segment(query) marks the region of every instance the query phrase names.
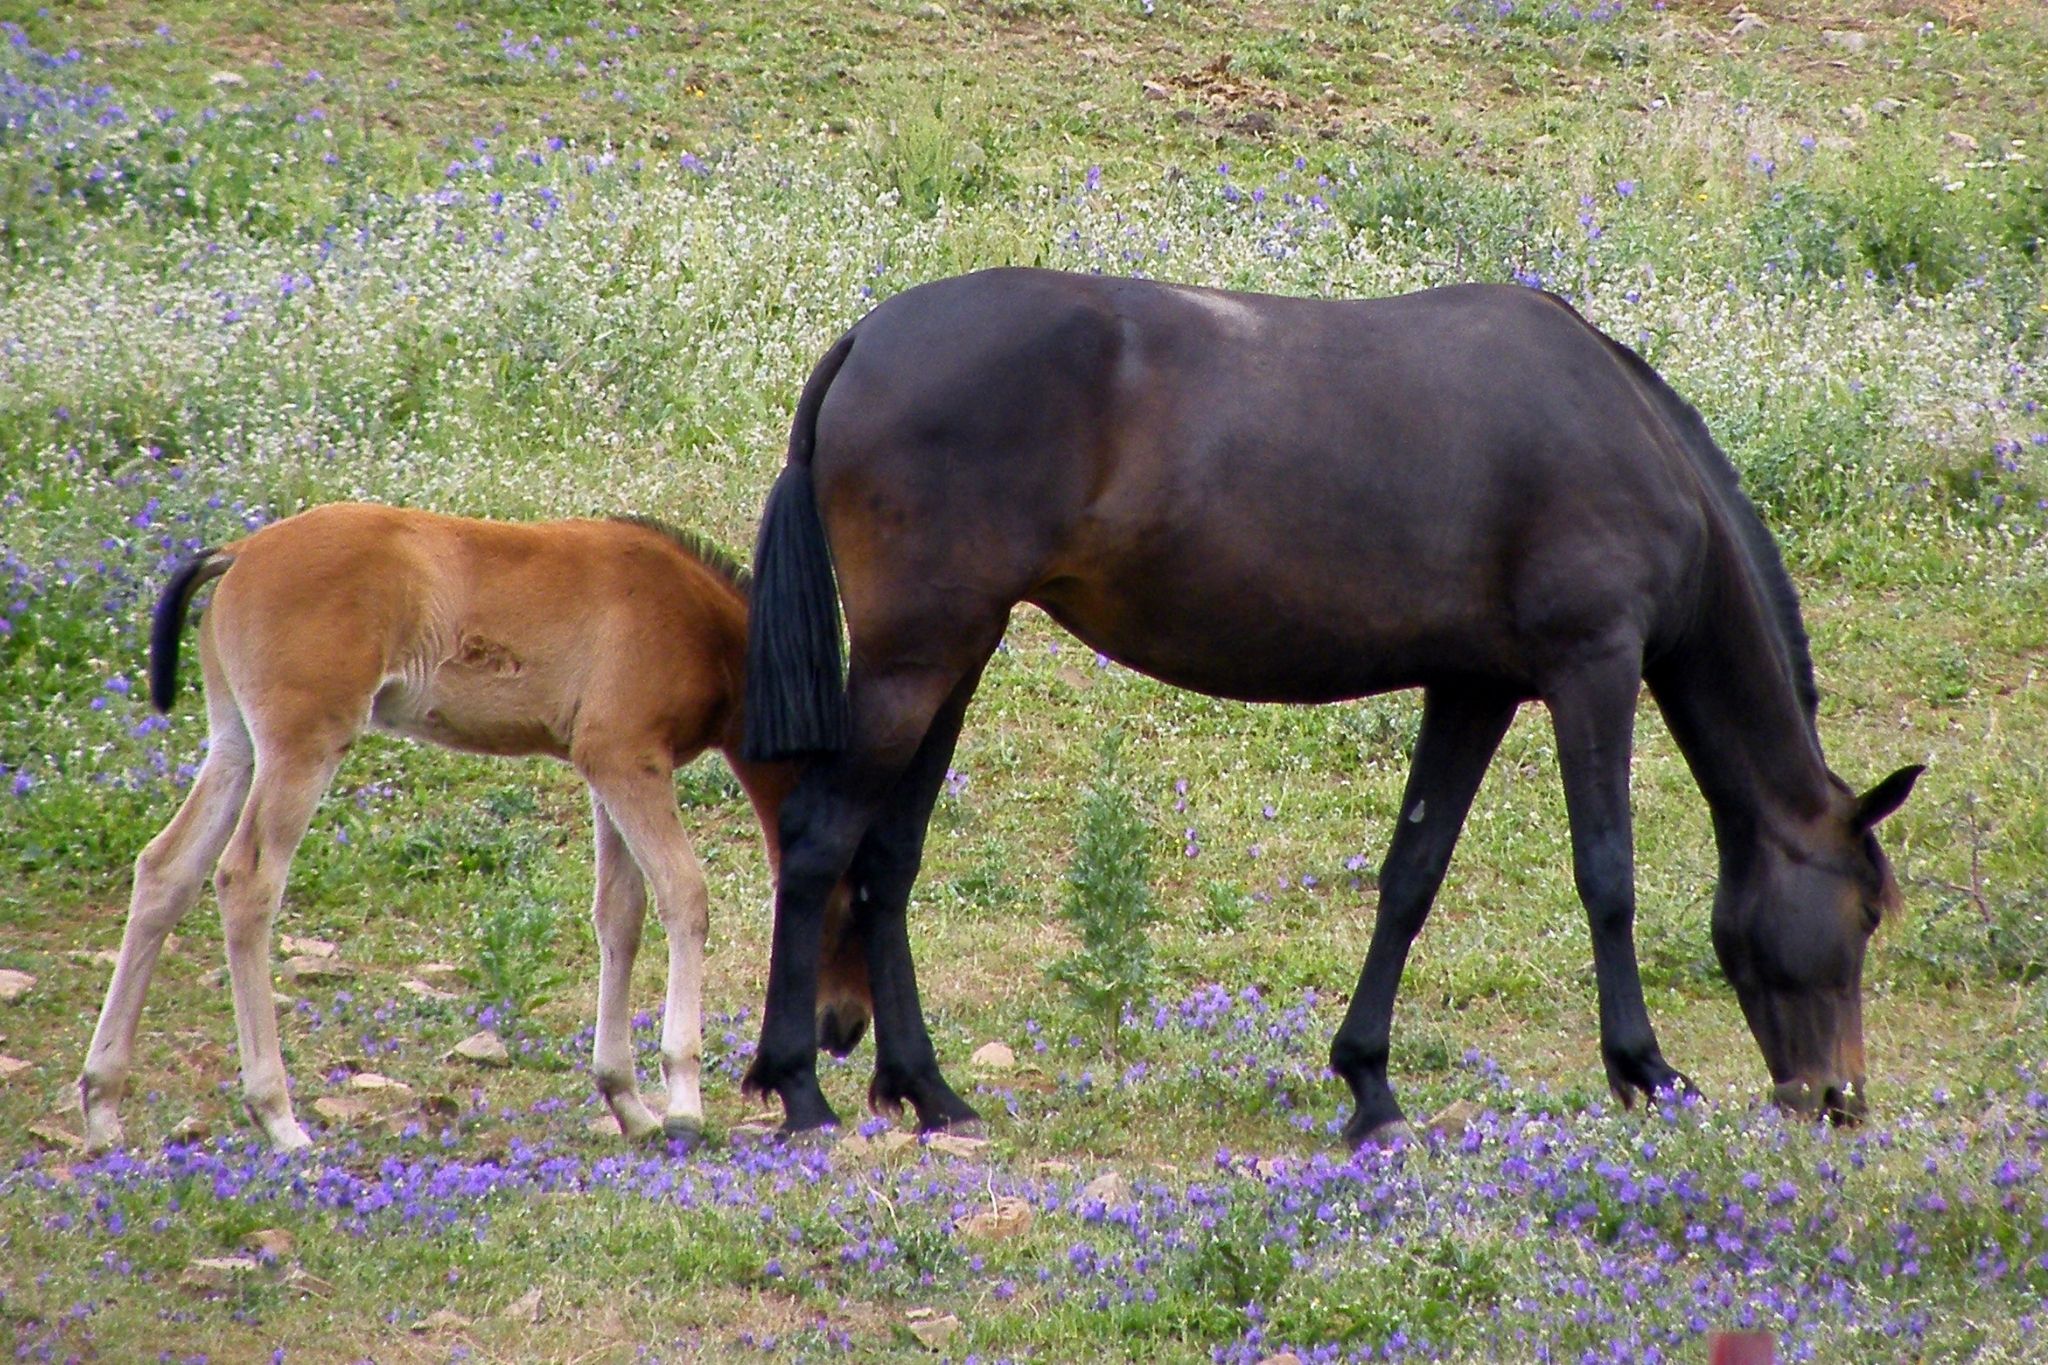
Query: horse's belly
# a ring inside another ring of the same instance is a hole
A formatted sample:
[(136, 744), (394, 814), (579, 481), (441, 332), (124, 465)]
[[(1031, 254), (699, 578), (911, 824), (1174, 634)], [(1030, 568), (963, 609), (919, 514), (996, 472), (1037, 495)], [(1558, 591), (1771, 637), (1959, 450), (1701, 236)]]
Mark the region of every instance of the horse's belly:
[(1339, 701), (1456, 677), (1485, 677), (1510, 687), (1527, 686), (1521, 666), (1498, 632), (1455, 628), (1453, 623), (1425, 613), (1404, 620), (1333, 601), (1329, 611), (1293, 613), (1268, 603), (1265, 610), (1245, 610), (1241, 604), (1193, 600), (1124, 602), (1111, 609), (1090, 610), (1091, 603), (1061, 602), (1050, 594), (1039, 602), (1056, 620), (1091, 647), (1122, 664), (1179, 687), (1238, 701), (1309, 703)]

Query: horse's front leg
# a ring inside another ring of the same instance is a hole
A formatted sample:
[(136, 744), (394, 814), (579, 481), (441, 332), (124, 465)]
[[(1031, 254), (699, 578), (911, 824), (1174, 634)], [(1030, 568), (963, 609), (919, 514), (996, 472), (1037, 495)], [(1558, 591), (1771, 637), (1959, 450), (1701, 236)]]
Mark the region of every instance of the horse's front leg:
[(1343, 1134), (1351, 1145), (1384, 1140), (1403, 1132), (1405, 1123), (1387, 1076), (1393, 1013), (1400, 979), (1411, 946), (1431, 908), (1478, 785), (1515, 712), (1515, 697), (1499, 692), (1433, 687), (1426, 693), (1424, 712), (1404, 799), (1381, 874), (1374, 932), (1358, 985), (1331, 1049), (1331, 1068), (1351, 1089), (1356, 1106)]
[(1691, 1089), (1691, 1083), (1663, 1059), (1643, 997), (1633, 935), (1635, 909), (1629, 767), (1641, 663), (1640, 649), (1611, 652), (1595, 664), (1573, 671), (1544, 690), (1556, 734), (1571, 831), (1576, 885), (1589, 917), (1598, 989), (1601, 1051), (1611, 1089), (1624, 1104), (1673, 1088)]

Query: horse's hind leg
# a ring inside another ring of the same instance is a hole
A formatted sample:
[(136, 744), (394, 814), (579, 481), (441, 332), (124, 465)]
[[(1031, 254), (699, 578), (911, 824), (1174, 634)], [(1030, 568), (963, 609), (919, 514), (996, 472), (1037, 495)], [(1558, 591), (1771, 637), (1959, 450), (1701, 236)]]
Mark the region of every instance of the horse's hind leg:
[(124, 1136), (118, 1112), (130, 1070), (140, 1013), (157, 958), (168, 933), (199, 898), (208, 871), (227, 843), (249, 789), (252, 770), (250, 739), (224, 685), (208, 689), (212, 721), (210, 746), (190, 793), (174, 818), (138, 855), (128, 916), (116, 966), (79, 1081), (87, 1151), (98, 1152), (117, 1146)]
[(920, 1129), (933, 1130), (975, 1121), (979, 1115), (944, 1081), (922, 1014), (907, 931), (907, 905), (919, 868), (931, 814), (980, 675), (978, 666), (954, 691), (937, 713), (910, 766), (904, 771), (860, 845), (848, 876), (853, 892), (853, 926), (865, 947), (875, 1020), (876, 1066), (869, 1093), (870, 1107), (881, 1113), (896, 1115), (906, 1100), (917, 1109)]
[[(665, 754), (593, 765), (585, 758), (578, 759), (596, 796), (651, 890), (668, 938), (669, 955), (661, 1043), (662, 1065), (667, 1092), (665, 1116), (658, 1128), (672, 1137), (692, 1138), (701, 1133), (704, 1120), (701, 1092), (701, 1026), (705, 947), (708, 930), (708, 894), (703, 870), (677, 814), (673, 787)], [(611, 1030), (612, 1053), (598, 1058), (598, 1081), (625, 1134), (636, 1138), (655, 1129), (654, 1121), (637, 1096), (627, 1028), (626, 994), (641, 915), (635, 913), (628, 939), (623, 915), (610, 926), (618, 939), (603, 947), (599, 1008), (600, 1050)]]
[(1426, 693), (1423, 719), (1399, 816), (1381, 872), (1375, 927), (1359, 983), (1331, 1048), (1331, 1067), (1351, 1088), (1356, 1107), (1345, 1128), (1345, 1140), (1355, 1145), (1400, 1131), (1403, 1119), (1387, 1077), (1392, 1020), (1399, 982), (1411, 945), (1429, 913), (1479, 783), (1517, 708), (1513, 695), (1435, 686)]
[(235, 1011), (245, 1101), (251, 1116), (275, 1147), (289, 1151), (310, 1145), (310, 1139), (294, 1116), (279, 1043), (270, 969), (271, 930), (293, 856), (353, 734), (353, 730), (312, 720), (297, 725), (288, 717), (271, 715), (267, 732), (258, 737), (256, 771), (246, 806), (216, 870), (216, 887), (222, 913)]
[[(982, 649), (959, 667), (928, 666), (883, 673), (857, 659), (848, 687), (853, 716), (853, 741), (845, 751), (812, 764), (781, 808), (779, 824), (782, 849), (767, 992), (759, 1049), (742, 1083), (748, 1094), (776, 1094), (784, 1104), (786, 1130), (799, 1131), (837, 1123), (816, 1079), (817, 1032), (815, 1019), (827, 899), (847, 871), (877, 818), (891, 807), (892, 794), (922, 748), (935, 716), (992, 649), (1001, 625), (999, 616)], [(980, 631), (917, 632), (916, 638), (960, 642), (972, 649)], [(871, 981), (876, 997), (878, 1066), (883, 1058), (881, 983)], [(877, 958), (869, 949), (871, 974)], [(899, 971), (890, 981), (908, 980)]]
[(595, 789), (591, 795), (595, 850), (595, 882), (593, 920), (600, 955), (598, 996), (592, 1074), (624, 1137), (641, 1141), (659, 1132), (660, 1125), (638, 1095), (630, 1032), (630, 982), (644, 925), (646, 893), (644, 877)]
[(1626, 1104), (1668, 1088), (1690, 1084), (1662, 1058), (1643, 996), (1633, 936), (1635, 906), (1629, 768), (1641, 663), (1640, 650), (1617, 651), (1553, 681), (1543, 689), (1556, 734), (1571, 831), (1576, 885), (1589, 917), (1598, 990), (1601, 1051), (1611, 1089)]

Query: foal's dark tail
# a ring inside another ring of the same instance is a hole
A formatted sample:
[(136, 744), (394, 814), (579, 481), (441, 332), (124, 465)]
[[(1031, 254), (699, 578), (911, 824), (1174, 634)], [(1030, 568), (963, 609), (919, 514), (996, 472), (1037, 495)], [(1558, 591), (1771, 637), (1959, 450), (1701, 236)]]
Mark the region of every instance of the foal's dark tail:
[(817, 414), (826, 392), (853, 345), (850, 331), (820, 360), (803, 389), (794, 416), (787, 461), (768, 498), (755, 549), (746, 666), (744, 758), (762, 763), (842, 750), (848, 742), (850, 723), (842, 662), (839, 603), (831, 556), (811, 479)]
[(174, 702), (179, 642), (191, 598), (202, 584), (226, 572), (235, 559), (215, 549), (205, 549), (178, 566), (164, 587), (153, 614), (148, 654), (148, 679), (151, 704), (159, 713), (167, 713)]

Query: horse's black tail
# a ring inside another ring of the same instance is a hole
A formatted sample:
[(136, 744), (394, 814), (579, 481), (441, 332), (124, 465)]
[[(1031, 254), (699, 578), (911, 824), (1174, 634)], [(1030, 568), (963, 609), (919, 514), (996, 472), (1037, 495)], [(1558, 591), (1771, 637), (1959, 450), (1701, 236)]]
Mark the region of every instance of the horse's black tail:
[(839, 600), (831, 557), (813, 487), (811, 465), (818, 408), (854, 341), (850, 331), (818, 363), (801, 394), (794, 416), (787, 462), (768, 497), (755, 549), (746, 666), (744, 758), (764, 762), (839, 751), (847, 745), (850, 721), (842, 664)]
[(148, 656), (149, 700), (156, 711), (167, 714), (175, 699), (177, 660), (180, 637), (191, 598), (202, 584), (226, 572), (234, 561), (233, 556), (214, 549), (206, 549), (180, 564), (166, 583), (153, 613)]

